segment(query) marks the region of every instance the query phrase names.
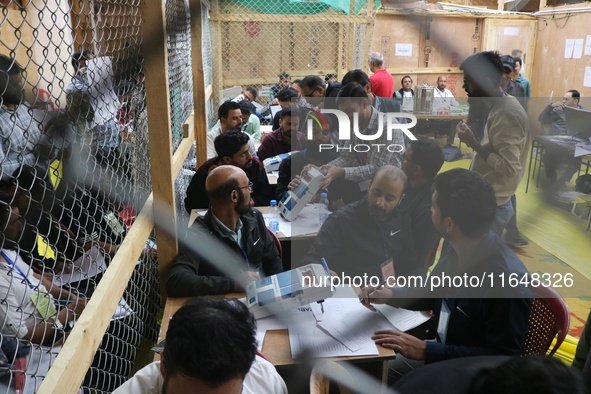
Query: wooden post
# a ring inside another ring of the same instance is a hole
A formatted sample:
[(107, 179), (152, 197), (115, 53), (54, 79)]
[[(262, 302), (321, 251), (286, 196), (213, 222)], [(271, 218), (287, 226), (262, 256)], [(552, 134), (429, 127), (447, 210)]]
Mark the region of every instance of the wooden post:
[(206, 161), (207, 157), (207, 138), (206, 140), (207, 128), (204, 71), (202, 49), (202, 4), (201, 0), (191, 0), (191, 54), (193, 69), (193, 90), (195, 135), (194, 136), (196, 144), (196, 163), (202, 163)]
[(150, 54), (146, 56), (145, 75), (146, 96), (148, 116), (149, 141), (156, 235), (156, 240), (158, 247), (158, 260), (160, 276), (161, 293), (166, 300), (165, 285), (169, 268), (178, 252), (174, 184), (175, 178), (172, 171), (172, 141), (168, 63), (165, 0), (157, 2), (145, 2), (141, 4), (143, 36), (152, 38), (149, 46)]
[(498, 9), (499, 11), (503, 11), (504, 9), (504, 4), (505, 6), (504, 0), (497, 0), (498, 2)]
[(223, 87), (223, 70), (222, 47), (225, 43), (222, 34), (222, 22), (216, 18), (220, 17), (219, 7), (219, 0), (212, 0), (212, 19), (214, 34), (213, 40), (215, 44), (214, 46), (213, 63), (214, 70), (218, 71), (213, 73), (214, 76), (212, 81), (213, 89), (214, 110), (217, 118), (217, 109), (216, 105), (219, 105), (221, 94)]

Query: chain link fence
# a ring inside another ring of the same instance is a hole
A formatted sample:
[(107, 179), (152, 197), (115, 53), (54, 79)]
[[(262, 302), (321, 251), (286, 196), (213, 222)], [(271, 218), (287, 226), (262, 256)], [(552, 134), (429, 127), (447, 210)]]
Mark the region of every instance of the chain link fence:
[[(2, 246), (0, 264), (0, 392), (33, 392), (38, 389), (73, 325), (89, 299), (151, 191), (151, 184), (143, 66), (140, 1), (95, 0), (49, 1), (4, 0), (0, 17), (0, 178), (0, 219)], [(157, 339), (160, 302), (155, 244), (149, 241), (144, 250), (81, 387), (84, 392), (111, 392), (126, 380)], [(182, 101), (191, 96), (192, 86), (186, 57), (172, 57), (172, 68), (180, 72), (172, 84), (171, 98)], [(181, 132), (187, 106), (192, 106), (192, 98), (188, 104), (172, 106), (182, 108), (175, 116), (175, 139)], [(171, 33), (171, 53), (187, 54), (179, 50), (186, 42), (186, 36)], [(175, 24), (178, 11), (173, 11), (170, 23)], [(186, 9), (179, 13), (187, 19)]]

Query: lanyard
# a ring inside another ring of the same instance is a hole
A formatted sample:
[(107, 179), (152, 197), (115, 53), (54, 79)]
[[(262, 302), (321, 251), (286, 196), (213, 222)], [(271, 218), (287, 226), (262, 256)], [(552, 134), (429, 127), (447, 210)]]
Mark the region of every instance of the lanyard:
[(0, 252), (3, 258), (8, 262), (10, 266), (18, 272), (25, 280), (31, 289), (34, 289), (35, 287), (29, 280), (27, 277), (18, 266), (16, 266), (14, 261), (12, 260), (2, 251), (3, 252)]

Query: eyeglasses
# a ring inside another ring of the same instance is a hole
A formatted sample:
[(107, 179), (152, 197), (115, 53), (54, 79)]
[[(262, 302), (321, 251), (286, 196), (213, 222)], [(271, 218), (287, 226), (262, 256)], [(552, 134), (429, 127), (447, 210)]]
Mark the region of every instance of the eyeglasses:
[(308, 94), (307, 95), (303, 95), (303, 97), (309, 98), (313, 97), (314, 93), (318, 90), (318, 86), (317, 88), (313, 90)]
[(238, 190), (248, 188), (251, 193), (253, 190), (253, 183), (251, 182), (249, 182), (249, 184), (245, 186), (241, 187), (235, 190)]

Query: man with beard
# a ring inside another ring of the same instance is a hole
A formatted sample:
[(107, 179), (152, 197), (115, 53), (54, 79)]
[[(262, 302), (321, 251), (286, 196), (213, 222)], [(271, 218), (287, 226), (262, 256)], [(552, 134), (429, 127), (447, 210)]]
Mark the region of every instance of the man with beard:
[(444, 75), (440, 75), (437, 80), (437, 86), (434, 92), (433, 108), (435, 109), (445, 107), (457, 107), (459, 104), (450, 90), (446, 88), (447, 84), (447, 77)]
[(269, 205), (272, 195), (272, 190), (269, 184), (266, 173), (260, 162), (250, 154), (249, 135), (239, 130), (233, 130), (222, 134), (215, 139), (214, 144), (217, 156), (209, 160), (198, 168), (187, 189), (186, 197), (184, 201), (187, 212), (189, 212), (193, 209), (205, 209), (209, 207), (209, 200), (206, 190), (206, 179), (210, 171), (219, 165), (232, 165), (241, 168), (247, 175), (253, 186), (250, 195), (255, 206), (265, 206)]
[(34, 167), (37, 163), (37, 156), (33, 151), (42, 134), (38, 124), (32, 117), (32, 109), (24, 102), (22, 69), (16, 60), (0, 54), (0, 137), (1, 141), (0, 148), (0, 158), (1, 168), (0, 177), (4, 182), (14, 175), (24, 164)]
[[(189, 229), (185, 241), (180, 243), (180, 252), (170, 270), (167, 285), (168, 295), (174, 297), (187, 297), (203, 295), (224, 294), (244, 291), (243, 284), (261, 277), (273, 275), (282, 272), (282, 262), (273, 237), (266, 228), (263, 216), (258, 210), (251, 208), (250, 203), (252, 184), (246, 174), (241, 168), (231, 165), (220, 165), (211, 171), (207, 177), (205, 188), (210, 201), (209, 211), (204, 216), (198, 218)], [(204, 241), (210, 249), (203, 251)], [(235, 265), (232, 261), (244, 263)]]
[(519, 355), (524, 347), (531, 307), (531, 292), (527, 285), (505, 287), (500, 283), (482, 281), (478, 286), (471, 278), (462, 283), (457, 281), (458, 277), (479, 278), (489, 275), (494, 278), (511, 277), (528, 279), (528, 272), (518, 258), (491, 229), (497, 207), (493, 187), (478, 173), (463, 169), (454, 169), (438, 175), (435, 179), (432, 197), (432, 222), (439, 233), (446, 241), (438, 263), (430, 274), (431, 284), (445, 277), (454, 279), (435, 288), (415, 286), (363, 289), (360, 295), (361, 302), (370, 309), (375, 309), (371, 304), (383, 304), (415, 310), (432, 310), (437, 328), (437, 341), (425, 341), (408, 334), (389, 330), (376, 332), (373, 338), (376, 343), (397, 352), (396, 360), (390, 363), (390, 382), (394, 381), (407, 372), (424, 364), (455, 358), (484, 355)]
[(396, 167), (388, 165), (379, 169), (372, 180), (367, 195), (357, 202), (348, 205), (328, 216), (305, 259), (305, 263), (319, 263), (324, 257), (332, 271), (349, 276), (374, 277), (384, 279), (394, 273), (398, 275), (421, 275), (427, 273), (423, 267), (416, 264), (411, 229), (410, 218), (397, 209), (402, 198), (406, 180), (404, 172)]
[(264, 138), (258, 149), (257, 155), (261, 161), (280, 154), (300, 150), (304, 148), (305, 135), (299, 131), (300, 127), (300, 113), (298, 109), (289, 106), (282, 109), (279, 123), (280, 127)]
[(492, 228), (500, 237), (515, 211), (511, 200), (524, 174), (528, 153), (529, 131), (527, 114), (516, 98), (508, 95), (500, 88), (504, 63), (498, 53), (489, 51), (476, 53), (465, 60), (460, 66), (464, 73), (464, 88), (470, 98), (479, 97), (488, 112), (483, 124), (483, 132), (481, 141), (476, 137), (480, 130), (475, 130), (461, 121), (456, 128), (459, 139), (475, 151), (470, 169), (483, 175), (492, 185), (495, 191), (497, 206), (496, 216)]
[(256, 322), (244, 304), (237, 300), (216, 298), (198, 298), (188, 302), (175, 313), (170, 321), (166, 336), (166, 341), (160, 361), (153, 362), (136, 373), (132, 378), (117, 389), (113, 394), (163, 394), (167, 393), (182, 394), (198, 393), (205, 394), (259, 394), (264, 393), (287, 394), (285, 383), (272, 364), (257, 354), (256, 339)]
[[(215, 157), (216, 153), (214, 141), (219, 136), (230, 130), (238, 130), (242, 129), (243, 123), (242, 113), (240, 104), (238, 102), (230, 101), (225, 101), (218, 109), (219, 127), (217, 123), (207, 134), (207, 160), (211, 159)], [(252, 156), (256, 156), (256, 150), (253, 137), (249, 134), (245, 134), (249, 136), (249, 151)]]

